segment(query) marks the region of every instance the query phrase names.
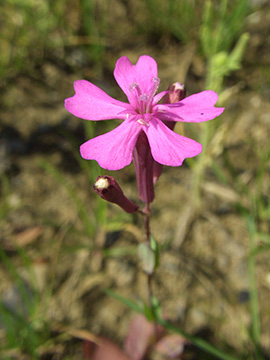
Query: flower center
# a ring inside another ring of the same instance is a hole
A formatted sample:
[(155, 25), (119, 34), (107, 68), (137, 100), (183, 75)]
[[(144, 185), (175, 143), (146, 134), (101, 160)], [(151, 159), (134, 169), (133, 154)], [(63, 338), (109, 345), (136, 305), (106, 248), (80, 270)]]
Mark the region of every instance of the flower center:
[(142, 93), (140, 86), (136, 83), (132, 83), (129, 87), (130, 91), (134, 92), (138, 100), (137, 112), (142, 115), (147, 113), (151, 113), (152, 109), (152, 102), (155, 94), (159, 86), (160, 80), (157, 76), (152, 79), (153, 83), (152, 86), (148, 92), (146, 95), (146, 93)]

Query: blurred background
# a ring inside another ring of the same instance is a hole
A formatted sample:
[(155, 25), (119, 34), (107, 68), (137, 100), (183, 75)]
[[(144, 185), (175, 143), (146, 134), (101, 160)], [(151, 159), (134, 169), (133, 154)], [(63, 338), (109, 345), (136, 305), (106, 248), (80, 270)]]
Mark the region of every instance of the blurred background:
[[(139, 204), (133, 165), (117, 172), (106, 172), (94, 162), (81, 159), (78, 146), (89, 138), (113, 129), (118, 123), (114, 121), (89, 122), (73, 117), (63, 106), (64, 99), (73, 95), (73, 81), (80, 79), (89, 80), (117, 99), (127, 101), (112, 76), (115, 63), (120, 56), (128, 56), (134, 65), (140, 55), (147, 54), (155, 58), (159, 66), (160, 92), (176, 81), (186, 84), (187, 96), (210, 88), (219, 94), (219, 106), (226, 106), (225, 113), (210, 123), (177, 125), (175, 131), (195, 139), (204, 145), (203, 153), (194, 159), (188, 159), (181, 168), (165, 168), (156, 186), (156, 197), (152, 207), (152, 232), (161, 247), (160, 266), (154, 281), (154, 290), (161, 303), (166, 317), (191, 334), (200, 336), (223, 351), (228, 351), (243, 359), (269, 359), (270, 343), (270, 267), (269, 263), (270, 233), (270, 166), (269, 162), (270, 146), (270, 6), (268, 1), (258, 0), (181, 0), (69, 0), (5, 0), (0, 3), (0, 273), (0, 350), (2, 359), (83, 359), (83, 341), (77, 329), (86, 329), (91, 334), (107, 336), (118, 344), (123, 342), (133, 313), (129, 308), (104, 294), (102, 288), (109, 288), (132, 300), (145, 297), (145, 277), (139, 270), (135, 247), (143, 238), (143, 225), (138, 217), (125, 214), (116, 206), (106, 204), (91, 190), (96, 177), (101, 174), (113, 175), (129, 197)], [(194, 349), (189, 358), (212, 359)]]

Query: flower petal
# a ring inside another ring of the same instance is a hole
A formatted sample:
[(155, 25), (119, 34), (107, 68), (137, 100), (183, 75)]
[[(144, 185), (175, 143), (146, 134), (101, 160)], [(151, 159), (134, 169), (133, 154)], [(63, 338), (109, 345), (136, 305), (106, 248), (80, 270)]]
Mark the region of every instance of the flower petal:
[(153, 101), (153, 105), (156, 105), (169, 91), (167, 90), (165, 91), (163, 91), (154, 96)]
[(158, 108), (158, 118), (162, 120), (189, 122), (201, 122), (211, 120), (220, 115), (224, 110), (224, 108), (220, 108), (214, 107), (215, 103), (217, 102), (218, 96), (215, 92), (210, 90), (207, 90), (190, 96), (176, 103), (170, 104), (159, 104), (155, 106)]
[(185, 158), (193, 157), (199, 154), (202, 150), (202, 145), (193, 140), (178, 134), (169, 129), (162, 121), (153, 117), (148, 127), (144, 126), (143, 128), (148, 138), (151, 150), (154, 160), (161, 164), (172, 166), (181, 166)]
[(68, 111), (74, 115), (83, 119), (97, 121), (95, 120), (118, 119), (125, 119), (128, 108), (130, 110), (130, 105), (119, 101), (112, 98), (99, 88), (93, 84), (85, 80), (79, 80), (74, 82), (75, 96), (65, 99), (65, 107)]
[(157, 77), (158, 72), (157, 68), (157, 64), (155, 60), (151, 57), (146, 55), (142, 55), (137, 61), (136, 65), (132, 65), (130, 61), (127, 57), (122, 57), (117, 61), (114, 72), (114, 76), (118, 84), (126, 95), (131, 105), (135, 108), (137, 105), (137, 97), (135, 93), (130, 89), (130, 85), (136, 83), (140, 88), (143, 94), (148, 94), (153, 86), (153, 78)]
[(103, 135), (101, 135), (82, 144), (80, 148), (81, 156), (86, 159), (91, 160), (96, 160), (102, 168), (109, 170), (118, 170), (130, 164), (132, 159), (132, 154), (139, 134), (142, 129), (138, 124), (131, 119), (125, 121), (113, 130)]

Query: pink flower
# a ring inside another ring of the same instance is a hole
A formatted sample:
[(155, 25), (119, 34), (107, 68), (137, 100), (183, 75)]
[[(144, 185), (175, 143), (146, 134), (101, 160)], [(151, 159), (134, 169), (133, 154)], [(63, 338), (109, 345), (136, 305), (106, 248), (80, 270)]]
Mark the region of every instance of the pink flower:
[(79, 80), (74, 82), (75, 95), (65, 100), (65, 108), (74, 115), (83, 119), (96, 121), (110, 119), (120, 119), (124, 120), (120, 125), (110, 132), (87, 141), (80, 148), (81, 156), (86, 159), (96, 160), (101, 167), (110, 170), (118, 170), (130, 164), (132, 160), (134, 147), (140, 134), (144, 131), (149, 143), (153, 159), (160, 164), (171, 166), (180, 166), (185, 158), (196, 156), (202, 151), (202, 145), (193, 140), (178, 134), (171, 130), (164, 122), (170, 121), (179, 122), (200, 122), (213, 119), (221, 114), (225, 108), (214, 108), (218, 96), (215, 92), (208, 90), (190, 96), (178, 102), (169, 104), (159, 104), (160, 100), (166, 95), (167, 90), (156, 95), (160, 80), (157, 76), (157, 65), (154, 59), (144, 54), (139, 59), (136, 65), (132, 65), (127, 57), (122, 57), (117, 61), (114, 72), (115, 79), (128, 98), (129, 103), (125, 103), (112, 98), (90, 82), (83, 80)]

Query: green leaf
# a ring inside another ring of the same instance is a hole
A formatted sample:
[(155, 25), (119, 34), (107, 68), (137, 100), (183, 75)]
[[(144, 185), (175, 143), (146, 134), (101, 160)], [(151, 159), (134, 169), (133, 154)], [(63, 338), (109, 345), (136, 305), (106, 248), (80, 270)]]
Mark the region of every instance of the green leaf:
[(154, 251), (155, 255), (155, 270), (158, 267), (159, 263), (159, 247), (157, 242), (151, 234), (150, 239), (150, 246), (153, 251)]
[(152, 308), (150, 308), (145, 302), (144, 304), (144, 315), (147, 319), (148, 321), (153, 322), (155, 319), (155, 315)]
[(156, 319), (162, 318), (162, 308), (160, 303), (157, 297), (153, 296), (152, 295), (151, 300), (152, 310), (154, 314), (154, 318), (156, 322)]
[(181, 329), (175, 326), (160, 318), (158, 319), (157, 320), (157, 324), (158, 323), (168, 330), (181, 334), (193, 344), (202, 350), (218, 358), (218, 359), (227, 360), (239, 360), (239, 359), (231, 355), (227, 354), (211, 345), (206, 341), (202, 339), (195, 336), (193, 336), (187, 333)]
[(155, 268), (156, 258), (155, 253), (147, 243), (142, 243), (138, 245), (138, 256), (141, 262), (142, 269), (148, 274), (151, 275), (153, 272)]
[(132, 301), (115, 293), (115, 292), (109, 289), (103, 289), (104, 292), (108, 295), (112, 297), (121, 302), (127, 306), (131, 309), (138, 313), (145, 314), (144, 309), (142, 305)]

